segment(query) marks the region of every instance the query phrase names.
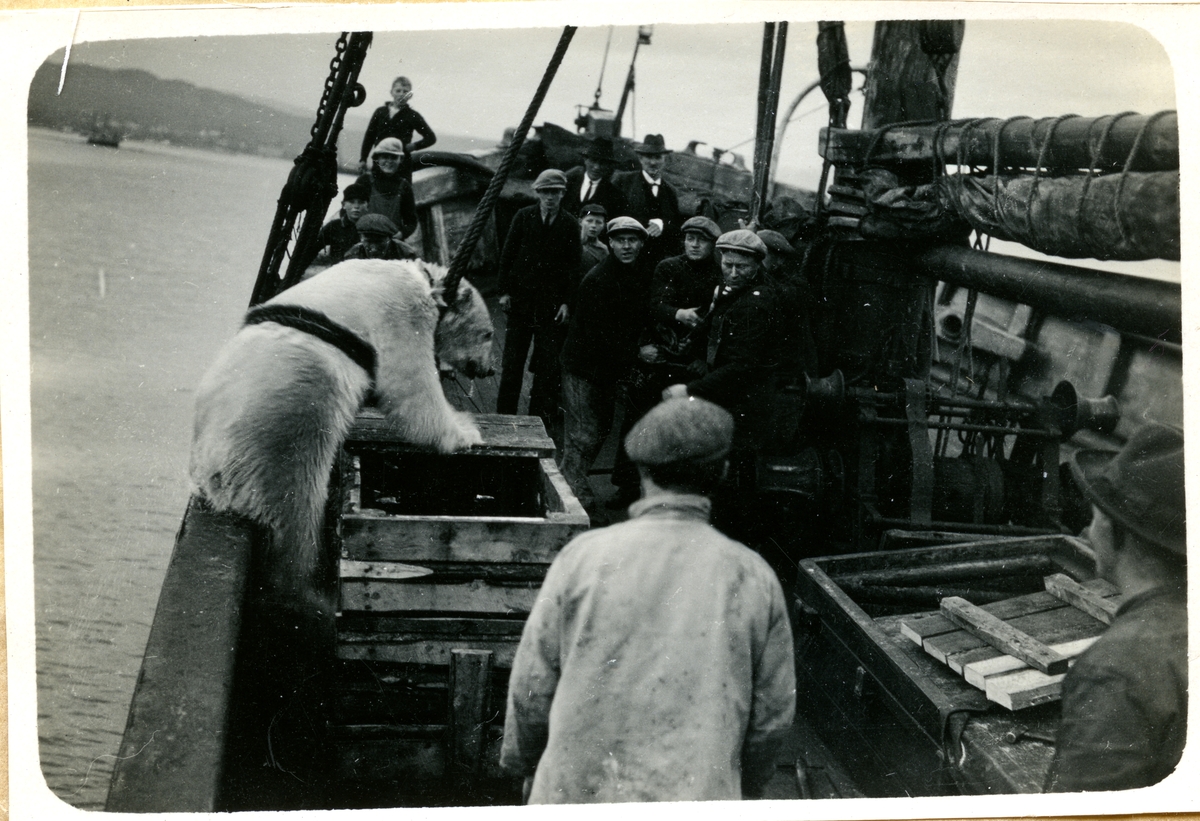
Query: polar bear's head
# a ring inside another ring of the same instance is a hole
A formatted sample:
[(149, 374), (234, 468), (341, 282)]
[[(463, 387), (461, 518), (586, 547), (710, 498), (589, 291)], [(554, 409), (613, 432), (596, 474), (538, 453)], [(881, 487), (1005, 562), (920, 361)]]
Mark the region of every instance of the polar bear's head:
[[(480, 293), (469, 281), (463, 279), (458, 282), (456, 299), (452, 300), (440, 300), (449, 304), (438, 323), (435, 335), (435, 352), (441, 371), (456, 370), (471, 378), (480, 378), (493, 375), (492, 353), (493, 325), (489, 312)], [(429, 269), (436, 293), (446, 275), (444, 267), (423, 263)]]

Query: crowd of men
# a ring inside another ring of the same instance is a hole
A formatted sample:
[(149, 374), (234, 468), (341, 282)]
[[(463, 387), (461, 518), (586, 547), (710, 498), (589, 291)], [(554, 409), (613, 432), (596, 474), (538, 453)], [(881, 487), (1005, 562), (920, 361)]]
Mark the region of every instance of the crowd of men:
[[(588, 475), (617, 418), (623, 419), (612, 480), (617, 490), (612, 507), (629, 507), (629, 521), (579, 536), (551, 566), (513, 663), (502, 755), (503, 767), (526, 778), (526, 799), (535, 802), (727, 799), (758, 795), (774, 771), (773, 757), (794, 717), (796, 697), (789, 622), (778, 579), (761, 557), (708, 524), (717, 499), (751, 485), (755, 453), (771, 435), (766, 408), (774, 379), (819, 375), (800, 251), (778, 231), (724, 230), (705, 215), (683, 219), (676, 190), (661, 175), (668, 150), (662, 137), (651, 134), (635, 147), (641, 170), (615, 173), (612, 143), (597, 139), (588, 145), (582, 167), (543, 170), (533, 185), (537, 202), (514, 214), (499, 258), (498, 294), (508, 321), (496, 411), (517, 414), (527, 361), (532, 377), (528, 412), (541, 417), (561, 452), (561, 470), (579, 501), (594, 515), (598, 503)], [(1186, 734), (1186, 545), (1182, 434), (1153, 423), (1140, 429), (1119, 454), (1082, 452), (1071, 465), (1076, 482), (1093, 506), (1094, 520), (1085, 535), (1096, 553), (1098, 574), (1118, 586), (1125, 598), (1110, 629), (1072, 667), (1063, 686), (1063, 715), (1047, 791), (1129, 789), (1157, 783), (1179, 763)], [(330, 257), (402, 259), (416, 255), (402, 240), (415, 226), (397, 171), (408, 151), (397, 137), (384, 137), (371, 154), (373, 167), (345, 191), (342, 213), (322, 230), (321, 243)], [(409, 87), (399, 87), (393, 116), (402, 121)]]

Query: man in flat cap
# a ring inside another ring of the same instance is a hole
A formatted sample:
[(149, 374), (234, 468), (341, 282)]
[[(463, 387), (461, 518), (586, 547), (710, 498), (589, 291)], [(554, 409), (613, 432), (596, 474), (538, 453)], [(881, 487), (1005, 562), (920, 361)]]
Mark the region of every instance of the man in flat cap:
[[(648, 321), (639, 341), (639, 354), (624, 393), (624, 433), (661, 399), (662, 391), (670, 385), (691, 380), (703, 374), (706, 342), (705, 329), (700, 327), (721, 277), (720, 267), (715, 258), (715, 243), (721, 233), (719, 226), (706, 216), (695, 216), (682, 223), (684, 253), (661, 260), (654, 271), (650, 288)], [(622, 449), (618, 449), (612, 480), (619, 490), (609, 505), (624, 508), (638, 497), (639, 486), (637, 473)]]
[(345, 252), (344, 259), (373, 259), (394, 260), (415, 259), (419, 257), (414, 249), (397, 237), (397, 226), (385, 216), (371, 213), (360, 217), (355, 225), (360, 241)]
[(597, 138), (589, 142), (584, 152), (584, 165), (570, 168), (566, 173), (567, 186), (562, 205), (563, 209), (574, 215), (582, 217), (582, 207), (590, 203), (602, 206), (606, 214), (613, 217), (624, 212), (624, 197), (611, 180), (615, 159), (611, 140)]
[(525, 778), (528, 803), (579, 803), (737, 799), (759, 795), (774, 771), (774, 755), (795, 714), (795, 680), (791, 632), (780, 583), (761, 557), (709, 526), (709, 498), (724, 473), (734, 425), (727, 411), (702, 399), (676, 399), (658, 404), (630, 430), (625, 446), (640, 470), (643, 498), (631, 507), (629, 521), (577, 536), (554, 560), (524, 630), (511, 671), (501, 766)]
[(595, 499), (588, 477), (588, 473), (612, 427), (619, 383), (629, 374), (637, 354), (637, 343), (646, 319), (651, 270), (641, 255), (647, 232), (639, 222), (629, 217), (617, 217), (607, 224), (610, 256), (585, 276), (577, 291), (567, 338), (561, 357), (565, 427), (562, 472), (580, 503), (593, 514)]
[(580, 228), (578, 222), (560, 207), (567, 184), (565, 175), (557, 169), (548, 169), (538, 174), (533, 187), (539, 203), (518, 210), (512, 219), (499, 262), (500, 306), (508, 316), (496, 410), (502, 414), (516, 414), (531, 343), (534, 347), (529, 413), (543, 418), (548, 430), (558, 428), (555, 419), (559, 402), (556, 387), (557, 358), (562, 344), (562, 331), (568, 321), (572, 285), (576, 280), (581, 258)]
[(648, 236), (644, 254), (652, 266), (665, 257), (679, 252), (681, 215), (677, 193), (673, 186), (662, 178), (666, 155), (670, 153), (661, 134), (649, 134), (634, 148), (641, 166), (641, 171), (617, 172), (611, 180), (624, 198), (623, 210), (616, 213), (632, 217), (646, 227)]
[(1153, 785), (1171, 773), (1179, 762), (1186, 737), (1188, 667), (1187, 658), (1186, 549), (1183, 437), (1179, 430), (1151, 422), (1134, 433), (1118, 455), (1093, 450), (1078, 452), (1071, 463), (1072, 477), (1092, 506), (1093, 519), (1085, 534), (1094, 551), (1098, 575), (1119, 587), (1123, 600), (1110, 627), (1070, 668), (1063, 683), (1061, 724), (1056, 737), (1055, 755), (1046, 779), (1046, 790), (1058, 792), (1131, 789)]

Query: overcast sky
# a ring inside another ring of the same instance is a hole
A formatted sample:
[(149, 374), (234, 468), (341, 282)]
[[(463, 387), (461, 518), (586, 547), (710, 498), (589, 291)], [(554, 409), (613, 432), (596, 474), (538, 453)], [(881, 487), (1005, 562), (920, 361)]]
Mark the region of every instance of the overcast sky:
[[(967, 24), (953, 114), (957, 117), (1078, 114), (1086, 116), (1135, 110), (1145, 113), (1175, 107), (1173, 78), (1167, 54), (1152, 36), (1131, 24), (1057, 21), (972, 21)], [(367, 103), (347, 118), (361, 128), (373, 108), (385, 102), (393, 76), (410, 75), (416, 88), (412, 104), (438, 132), (475, 137), (486, 147), (499, 139), (505, 127), (517, 124), (561, 33), (557, 28), (423, 32), (377, 32), (361, 78), (368, 91)], [(682, 148), (690, 139), (751, 154), (762, 29), (758, 24), (657, 25), (650, 47), (642, 46), (637, 63), (637, 91), (625, 134), (663, 133), (669, 147)], [(326, 35), (240, 36), (142, 40), (76, 44), (71, 60), (114, 68), (140, 68), (166, 78), (273, 101), (301, 111), (315, 112), (337, 33)], [(570, 128), (577, 104), (590, 104), (602, 69), (610, 28), (580, 28), (536, 122), (551, 121)], [(805, 185), (815, 161), (816, 132), (826, 117), (819, 91), (805, 101), (785, 143), (782, 177)], [(815, 21), (790, 24), (782, 106), (816, 78)], [(633, 27), (611, 28), (611, 46), (603, 80), (602, 104), (615, 109), (637, 33)], [(865, 67), (870, 54), (872, 23), (847, 23), (852, 65)], [(855, 96), (854, 111), (861, 111), (861, 95)]]

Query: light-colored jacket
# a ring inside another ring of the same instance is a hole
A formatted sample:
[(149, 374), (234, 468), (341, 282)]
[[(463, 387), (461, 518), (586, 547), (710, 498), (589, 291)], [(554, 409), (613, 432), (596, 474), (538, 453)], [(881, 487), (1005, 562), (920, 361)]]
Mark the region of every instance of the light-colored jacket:
[(631, 507), (631, 521), (581, 535), (564, 548), (551, 567), (524, 631), (511, 674), (501, 764), (517, 775), (536, 774), (529, 803), (566, 803), (733, 799), (756, 793), (772, 776), (775, 751), (794, 718), (795, 686), (792, 637), (780, 584), (765, 560), (708, 525), (709, 501), (699, 496), (672, 494), (642, 500)]

